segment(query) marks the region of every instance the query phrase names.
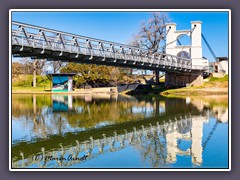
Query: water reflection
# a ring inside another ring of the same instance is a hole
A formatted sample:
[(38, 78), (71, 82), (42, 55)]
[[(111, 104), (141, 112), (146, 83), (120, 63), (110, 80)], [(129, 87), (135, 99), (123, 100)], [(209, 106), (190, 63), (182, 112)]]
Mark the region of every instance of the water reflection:
[[(227, 143), (228, 137), (227, 132), (228, 110), (227, 97), (222, 97), (222, 101), (215, 102), (215, 99), (207, 101), (203, 98), (198, 99), (194, 98), (170, 99), (157, 96), (145, 96), (139, 97), (121, 96), (106, 94), (105, 96), (95, 95), (76, 96), (68, 95), (31, 95), (25, 96), (13, 95), (12, 112), (13, 119), (12, 142), (12, 157), (13, 161), (12, 166), (16, 168), (26, 167), (30, 168), (75, 167), (79, 168), (94, 167), (113, 167), (109, 165), (102, 166), (102, 164), (107, 164), (112, 161), (110, 157), (115, 153), (114, 158), (119, 159), (115, 163), (115, 167), (126, 167), (137, 160), (142, 160), (133, 167), (167, 168), (184, 167), (208, 167), (208, 161), (213, 161), (208, 158), (209, 154), (218, 152), (213, 152), (213, 146), (224, 145), (219, 152), (223, 158), (219, 167), (223, 167), (227, 168), (227, 163), (228, 150)], [(225, 133), (224, 139), (218, 139), (218, 134), (224, 127)], [(186, 159), (183, 163), (180, 157), (191, 158), (191, 162), (185, 165)], [(135, 161), (125, 160), (122, 156), (130, 156)], [(101, 166), (96, 165), (100, 162)], [(120, 164), (124, 162), (124, 166)]]

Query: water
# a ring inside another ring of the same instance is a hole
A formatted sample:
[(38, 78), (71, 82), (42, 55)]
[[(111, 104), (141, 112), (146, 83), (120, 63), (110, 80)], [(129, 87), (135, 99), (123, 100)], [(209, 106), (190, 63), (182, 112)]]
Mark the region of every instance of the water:
[(220, 96), (176, 98), (166, 98), (159, 96), (141, 96), (137, 97), (105, 94), (97, 95), (67, 95), (51, 94), (39, 95), (35, 94), (25, 95), (12, 94), (12, 168), (228, 168), (228, 96)]

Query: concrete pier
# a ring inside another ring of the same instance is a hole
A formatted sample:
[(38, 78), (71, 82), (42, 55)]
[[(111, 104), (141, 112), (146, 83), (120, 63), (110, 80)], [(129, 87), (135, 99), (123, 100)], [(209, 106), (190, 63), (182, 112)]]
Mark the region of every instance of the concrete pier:
[(168, 87), (177, 87), (194, 86), (199, 86), (203, 84), (203, 77), (202, 72), (198, 72), (194, 73), (193, 72), (189, 73), (184, 73), (186, 74), (181, 73), (171, 72), (166, 72), (165, 75), (165, 86)]

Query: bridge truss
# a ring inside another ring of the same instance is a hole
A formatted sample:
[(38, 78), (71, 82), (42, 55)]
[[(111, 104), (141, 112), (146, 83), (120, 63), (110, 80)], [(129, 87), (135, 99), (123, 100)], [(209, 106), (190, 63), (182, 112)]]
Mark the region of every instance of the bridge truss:
[(189, 59), (159, 52), (154, 53), (148, 50), (136, 47), (113, 42), (106, 41), (78, 35), (64, 32), (31, 25), (12, 21), (12, 35), (11, 39), (12, 43), (12, 55), (15, 57), (30, 57), (34, 59), (46, 59), (50, 61), (61, 60), (61, 61), (82, 63), (104, 65), (123, 67), (152, 70), (181, 72), (182, 73), (192, 71), (192, 61)]

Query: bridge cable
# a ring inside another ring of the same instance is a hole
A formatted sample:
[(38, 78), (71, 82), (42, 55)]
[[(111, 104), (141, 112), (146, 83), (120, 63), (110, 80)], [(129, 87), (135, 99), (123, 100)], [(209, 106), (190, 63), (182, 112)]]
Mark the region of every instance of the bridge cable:
[(214, 126), (210, 132), (207, 138), (203, 144), (202, 148), (203, 152), (206, 147), (208, 143), (215, 131), (219, 123), (216, 119), (216, 122)]
[(209, 44), (203, 34), (201, 34), (203, 39), (211, 53), (214, 58), (215, 62), (217, 58), (214, 52)]
[[(215, 61), (217, 61), (217, 58), (214, 52), (209, 44), (203, 34), (201, 34), (203, 39), (211, 53)], [(219, 65), (221, 70), (224, 71), (224, 69), (221, 63), (217, 64)]]
[(178, 38), (177, 41), (179, 44), (180, 45), (182, 45), (180, 41), (179, 40)]

